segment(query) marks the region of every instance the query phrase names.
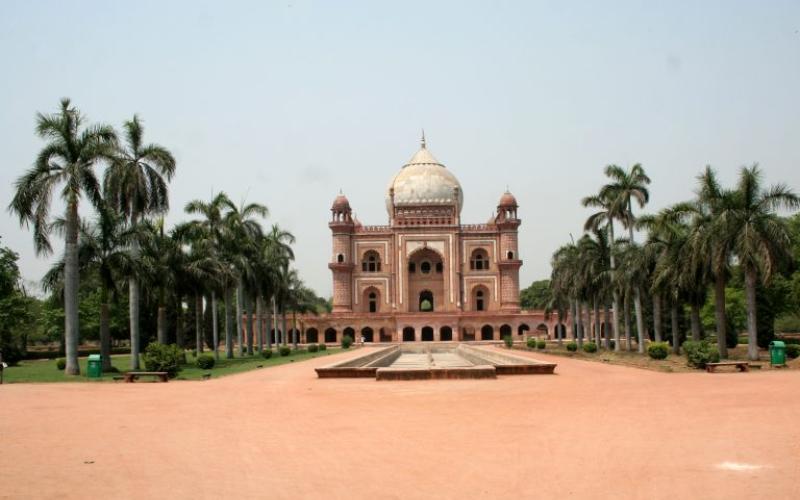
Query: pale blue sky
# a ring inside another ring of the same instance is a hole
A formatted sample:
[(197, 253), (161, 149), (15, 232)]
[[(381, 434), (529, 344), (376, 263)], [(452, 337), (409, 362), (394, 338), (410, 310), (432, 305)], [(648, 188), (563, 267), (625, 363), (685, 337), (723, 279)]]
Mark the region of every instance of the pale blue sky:
[[(5, 209), (12, 196), (12, 182), (30, 165), (42, 143), (33, 134), (35, 111), (54, 112), (61, 96), (68, 96), (91, 119), (119, 126), (135, 112), (146, 122), (146, 137), (172, 149), (179, 165), (172, 185), (170, 222), (182, 219), (185, 202), (224, 190), (234, 199), (267, 203), (275, 220), (297, 235), (297, 265), (304, 279), (322, 295), (330, 294), (328, 208), (341, 187), (364, 224), (385, 224), (384, 190), (391, 177), (417, 149), (420, 128), (425, 127), (430, 150), (460, 179), (465, 197), (463, 222), (485, 222), (507, 184), (520, 201), (522, 284), (549, 276), (549, 255), (573, 233), (577, 237), (587, 214), (578, 201), (603, 183), (603, 165), (642, 163), (652, 178), (652, 210), (691, 197), (695, 176), (705, 164), (716, 166), (725, 182), (733, 182), (738, 166), (760, 162), (769, 182), (783, 181), (800, 190), (800, 3), (795, 1), (549, 2), (312, 2), (289, 0), (281, 2), (181, 2), (5, 1), (0, 4), (0, 138), (0, 202)], [(20, 253), (24, 277), (38, 280), (52, 260), (34, 257), (30, 233), (5, 211), (0, 216), (2, 242)]]

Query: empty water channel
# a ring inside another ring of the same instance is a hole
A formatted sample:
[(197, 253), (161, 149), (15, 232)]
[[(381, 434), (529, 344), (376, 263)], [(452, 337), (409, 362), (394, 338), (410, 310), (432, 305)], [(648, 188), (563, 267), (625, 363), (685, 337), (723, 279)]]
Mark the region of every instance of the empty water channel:
[(546, 363), (485, 347), (476, 347), (464, 344), (452, 345), (409, 345), (405, 344), (376, 349), (371, 349), (363, 355), (350, 360), (321, 367), (316, 369), (319, 378), (343, 378), (366, 377), (382, 380), (452, 379), (463, 378), (495, 378), (499, 374), (553, 374), (556, 364)]

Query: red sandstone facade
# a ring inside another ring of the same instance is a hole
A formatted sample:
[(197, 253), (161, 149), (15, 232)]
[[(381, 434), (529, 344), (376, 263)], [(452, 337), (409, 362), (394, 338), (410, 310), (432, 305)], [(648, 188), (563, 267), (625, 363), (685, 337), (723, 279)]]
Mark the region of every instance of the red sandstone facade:
[(422, 147), (391, 181), (386, 194), (388, 225), (364, 226), (353, 217), (349, 201), (341, 193), (335, 200), (331, 209), (332, 250), (329, 264), (333, 277), (333, 310), (329, 315), (304, 316), (298, 325), (301, 342), (339, 342), (344, 335), (370, 342), (460, 341), (500, 340), (508, 334), (520, 341), (527, 334), (548, 335), (555, 333), (556, 319), (546, 319), (542, 311), (521, 311), (519, 297), (519, 268), (518, 230), (520, 223), (517, 200), (508, 192), (502, 195), (493, 218), (485, 224), (462, 224), (460, 218), (463, 197), (459, 181), (427, 151), (423, 136)]

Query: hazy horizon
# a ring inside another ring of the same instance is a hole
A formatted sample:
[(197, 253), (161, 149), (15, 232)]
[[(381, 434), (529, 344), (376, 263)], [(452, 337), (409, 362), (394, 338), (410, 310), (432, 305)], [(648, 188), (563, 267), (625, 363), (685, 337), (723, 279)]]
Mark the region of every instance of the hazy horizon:
[[(153, 2), (119, 3), (11, 1), (0, 4), (0, 59), (7, 71), (0, 83), (3, 165), (0, 171), (0, 200), (5, 210), (13, 195), (14, 185), (44, 144), (34, 133), (36, 112), (55, 113), (60, 97), (69, 96), (90, 122), (107, 122), (118, 128), (136, 112), (145, 124), (145, 141), (163, 144), (177, 156), (177, 173), (171, 184), (169, 224), (191, 218), (182, 212), (186, 202), (225, 190), (232, 200), (265, 203), (272, 213), (265, 226), (276, 222), (296, 235), (296, 266), (305, 282), (323, 297), (331, 294), (329, 206), (341, 188), (362, 224), (387, 224), (384, 197), (388, 181), (419, 148), (420, 129), (425, 129), (429, 149), (460, 181), (464, 194), (463, 223), (485, 223), (507, 185), (520, 202), (521, 287), (550, 276), (550, 254), (573, 235), (578, 238), (588, 211), (579, 202), (604, 184), (603, 166), (641, 163), (652, 179), (650, 212), (692, 196), (696, 176), (707, 163), (717, 169), (724, 184), (733, 184), (740, 166), (760, 163), (767, 184), (781, 182), (800, 190), (800, 2), (671, 2), (664, 6), (638, 2), (498, 2), (408, 2), (385, 4), (366, 2)], [(47, 259), (35, 257), (31, 232), (6, 210), (0, 217), (1, 244), (19, 253), (23, 278), (37, 281), (62, 251), (61, 239), (53, 235), (56, 253)], [(85, 201), (81, 214), (91, 213)]]

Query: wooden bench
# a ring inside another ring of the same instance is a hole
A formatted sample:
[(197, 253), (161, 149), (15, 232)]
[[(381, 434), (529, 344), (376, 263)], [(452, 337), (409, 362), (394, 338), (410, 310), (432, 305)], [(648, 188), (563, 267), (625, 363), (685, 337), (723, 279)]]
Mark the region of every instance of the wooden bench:
[(736, 367), (739, 371), (744, 372), (749, 371), (749, 363), (746, 361), (724, 361), (726, 362), (706, 363), (706, 372), (713, 373), (717, 367), (726, 366), (731, 366)]
[(156, 377), (162, 382), (168, 382), (168, 372), (159, 372), (135, 371), (131, 371), (124, 373), (123, 378), (126, 383), (132, 383), (136, 381), (139, 377), (144, 376), (149, 376)]

